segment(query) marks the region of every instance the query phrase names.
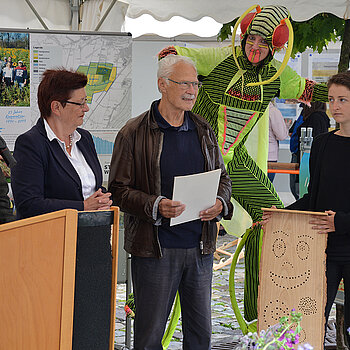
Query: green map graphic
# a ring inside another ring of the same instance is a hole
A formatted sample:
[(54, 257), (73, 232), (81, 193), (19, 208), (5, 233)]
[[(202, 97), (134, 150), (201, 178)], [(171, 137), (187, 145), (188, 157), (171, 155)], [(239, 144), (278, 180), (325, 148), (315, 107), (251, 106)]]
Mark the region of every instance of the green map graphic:
[(113, 67), (113, 63), (101, 62), (90, 62), (90, 65), (80, 65), (76, 71), (86, 74), (88, 78), (88, 82), (86, 87), (87, 99), (87, 103), (92, 103), (93, 94), (105, 91), (106, 93), (116, 78), (117, 72), (117, 67)]

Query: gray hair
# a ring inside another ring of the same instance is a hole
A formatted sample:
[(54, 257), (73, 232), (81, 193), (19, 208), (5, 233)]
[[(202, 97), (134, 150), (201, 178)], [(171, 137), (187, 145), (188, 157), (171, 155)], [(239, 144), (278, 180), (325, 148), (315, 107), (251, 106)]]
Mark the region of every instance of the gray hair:
[(170, 76), (174, 69), (174, 65), (181, 62), (190, 65), (197, 71), (196, 67), (194, 63), (189, 57), (176, 55), (168, 55), (159, 61), (158, 64), (157, 78), (166, 77), (166, 78)]

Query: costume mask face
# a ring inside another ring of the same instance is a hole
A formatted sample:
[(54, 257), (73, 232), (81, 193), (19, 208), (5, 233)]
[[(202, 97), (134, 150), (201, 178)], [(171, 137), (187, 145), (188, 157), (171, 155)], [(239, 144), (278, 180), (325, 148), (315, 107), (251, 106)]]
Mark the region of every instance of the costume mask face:
[[(241, 38), (244, 44), (244, 40), (247, 40), (249, 35), (258, 35), (265, 39), (273, 56), (275, 49), (281, 49), (288, 39), (288, 45), (285, 56), (277, 72), (270, 78), (266, 80), (258, 82), (250, 82), (246, 86), (266, 85), (277, 79), (281, 74), (287, 65), (293, 46), (293, 30), (289, 18), (289, 12), (284, 6), (267, 6), (263, 8), (259, 6), (253, 5), (243, 13), (237, 21), (233, 29), (232, 38), (232, 53), (236, 65), (240, 68), (240, 65), (237, 59), (234, 39), (235, 39), (237, 31), (239, 25), (241, 25)], [(250, 48), (248, 50), (246, 45), (241, 45), (247, 58), (251, 60), (254, 65), (258, 64), (254, 62), (261, 62), (265, 58), (260, 47), (259, 49), (259, 53), (250, 53)], [(255, 13), (250, 12), (255, 9)]]
[(267, 41), (260, 36), (258, 35), (249, 35), (246, 42), (245, 48), (245, 52), (248, 59), (251, 63), (256, 64), (263, 60), (267, 57), (269, 53), (269, 49)]

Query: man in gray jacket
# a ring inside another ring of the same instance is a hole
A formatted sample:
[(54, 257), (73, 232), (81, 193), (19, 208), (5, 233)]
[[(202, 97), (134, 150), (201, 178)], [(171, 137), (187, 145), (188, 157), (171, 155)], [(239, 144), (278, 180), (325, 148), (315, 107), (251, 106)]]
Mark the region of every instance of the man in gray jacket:
[[(134, 329), (134, 350), (162, 350), (161, 342), (167, 321), (177, 290), (179, 291), (182, 312), (183, 342), (183, 350), (209, 350), (211, 346), (211, 289), (213, 254), (216, 248), (217, 221), (223, 217), (227, 219), (231, 218), (233, 209), (230, 199), (231, 195), (231, 183), (222, 159), (215, 135), (210, 126), (203, 118), (190, 112), (195, 102), (200, 84), (194, 63), (187, 57), (170, 55), (159, 61), (158, 72), (158, 88), (163, 97), (158, 101), (154, 101), (148, 111), (127, 122), (116, 137), (110, 168), (109, 187), (113, 197), (114, 204), (119, 206), (124, 213), (125, 240), (124, 245), (125, 250), (132, 255), (132, 273), (136, 310)], [(179, 216), (185, 209), (185, 205), (180, 202), (172, 200), (174, 177), (199, 173), (221, 168), (221, 173), (216, 201), (213, 206), (200, 212), (200, 219), (173, 226), (169, 225), (170, 219)]]

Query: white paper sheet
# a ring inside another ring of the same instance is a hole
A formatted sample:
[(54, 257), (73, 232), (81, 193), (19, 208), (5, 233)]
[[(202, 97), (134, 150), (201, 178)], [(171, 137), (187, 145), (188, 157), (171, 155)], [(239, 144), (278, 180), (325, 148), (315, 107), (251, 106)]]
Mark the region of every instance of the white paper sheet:
[(218, 187), (221, 173), (221, 169), (216, 169), (216, 170), (185, 176), (179, 176), (174, 178), (173, 199), (175, 201), (179, 201), (187, 206), (184, 211), (180, 216), (170, 219), (170, 226), (171, 226), (198, 219), (200, 211), (210, 208), (215, 204), (216, 200)]

